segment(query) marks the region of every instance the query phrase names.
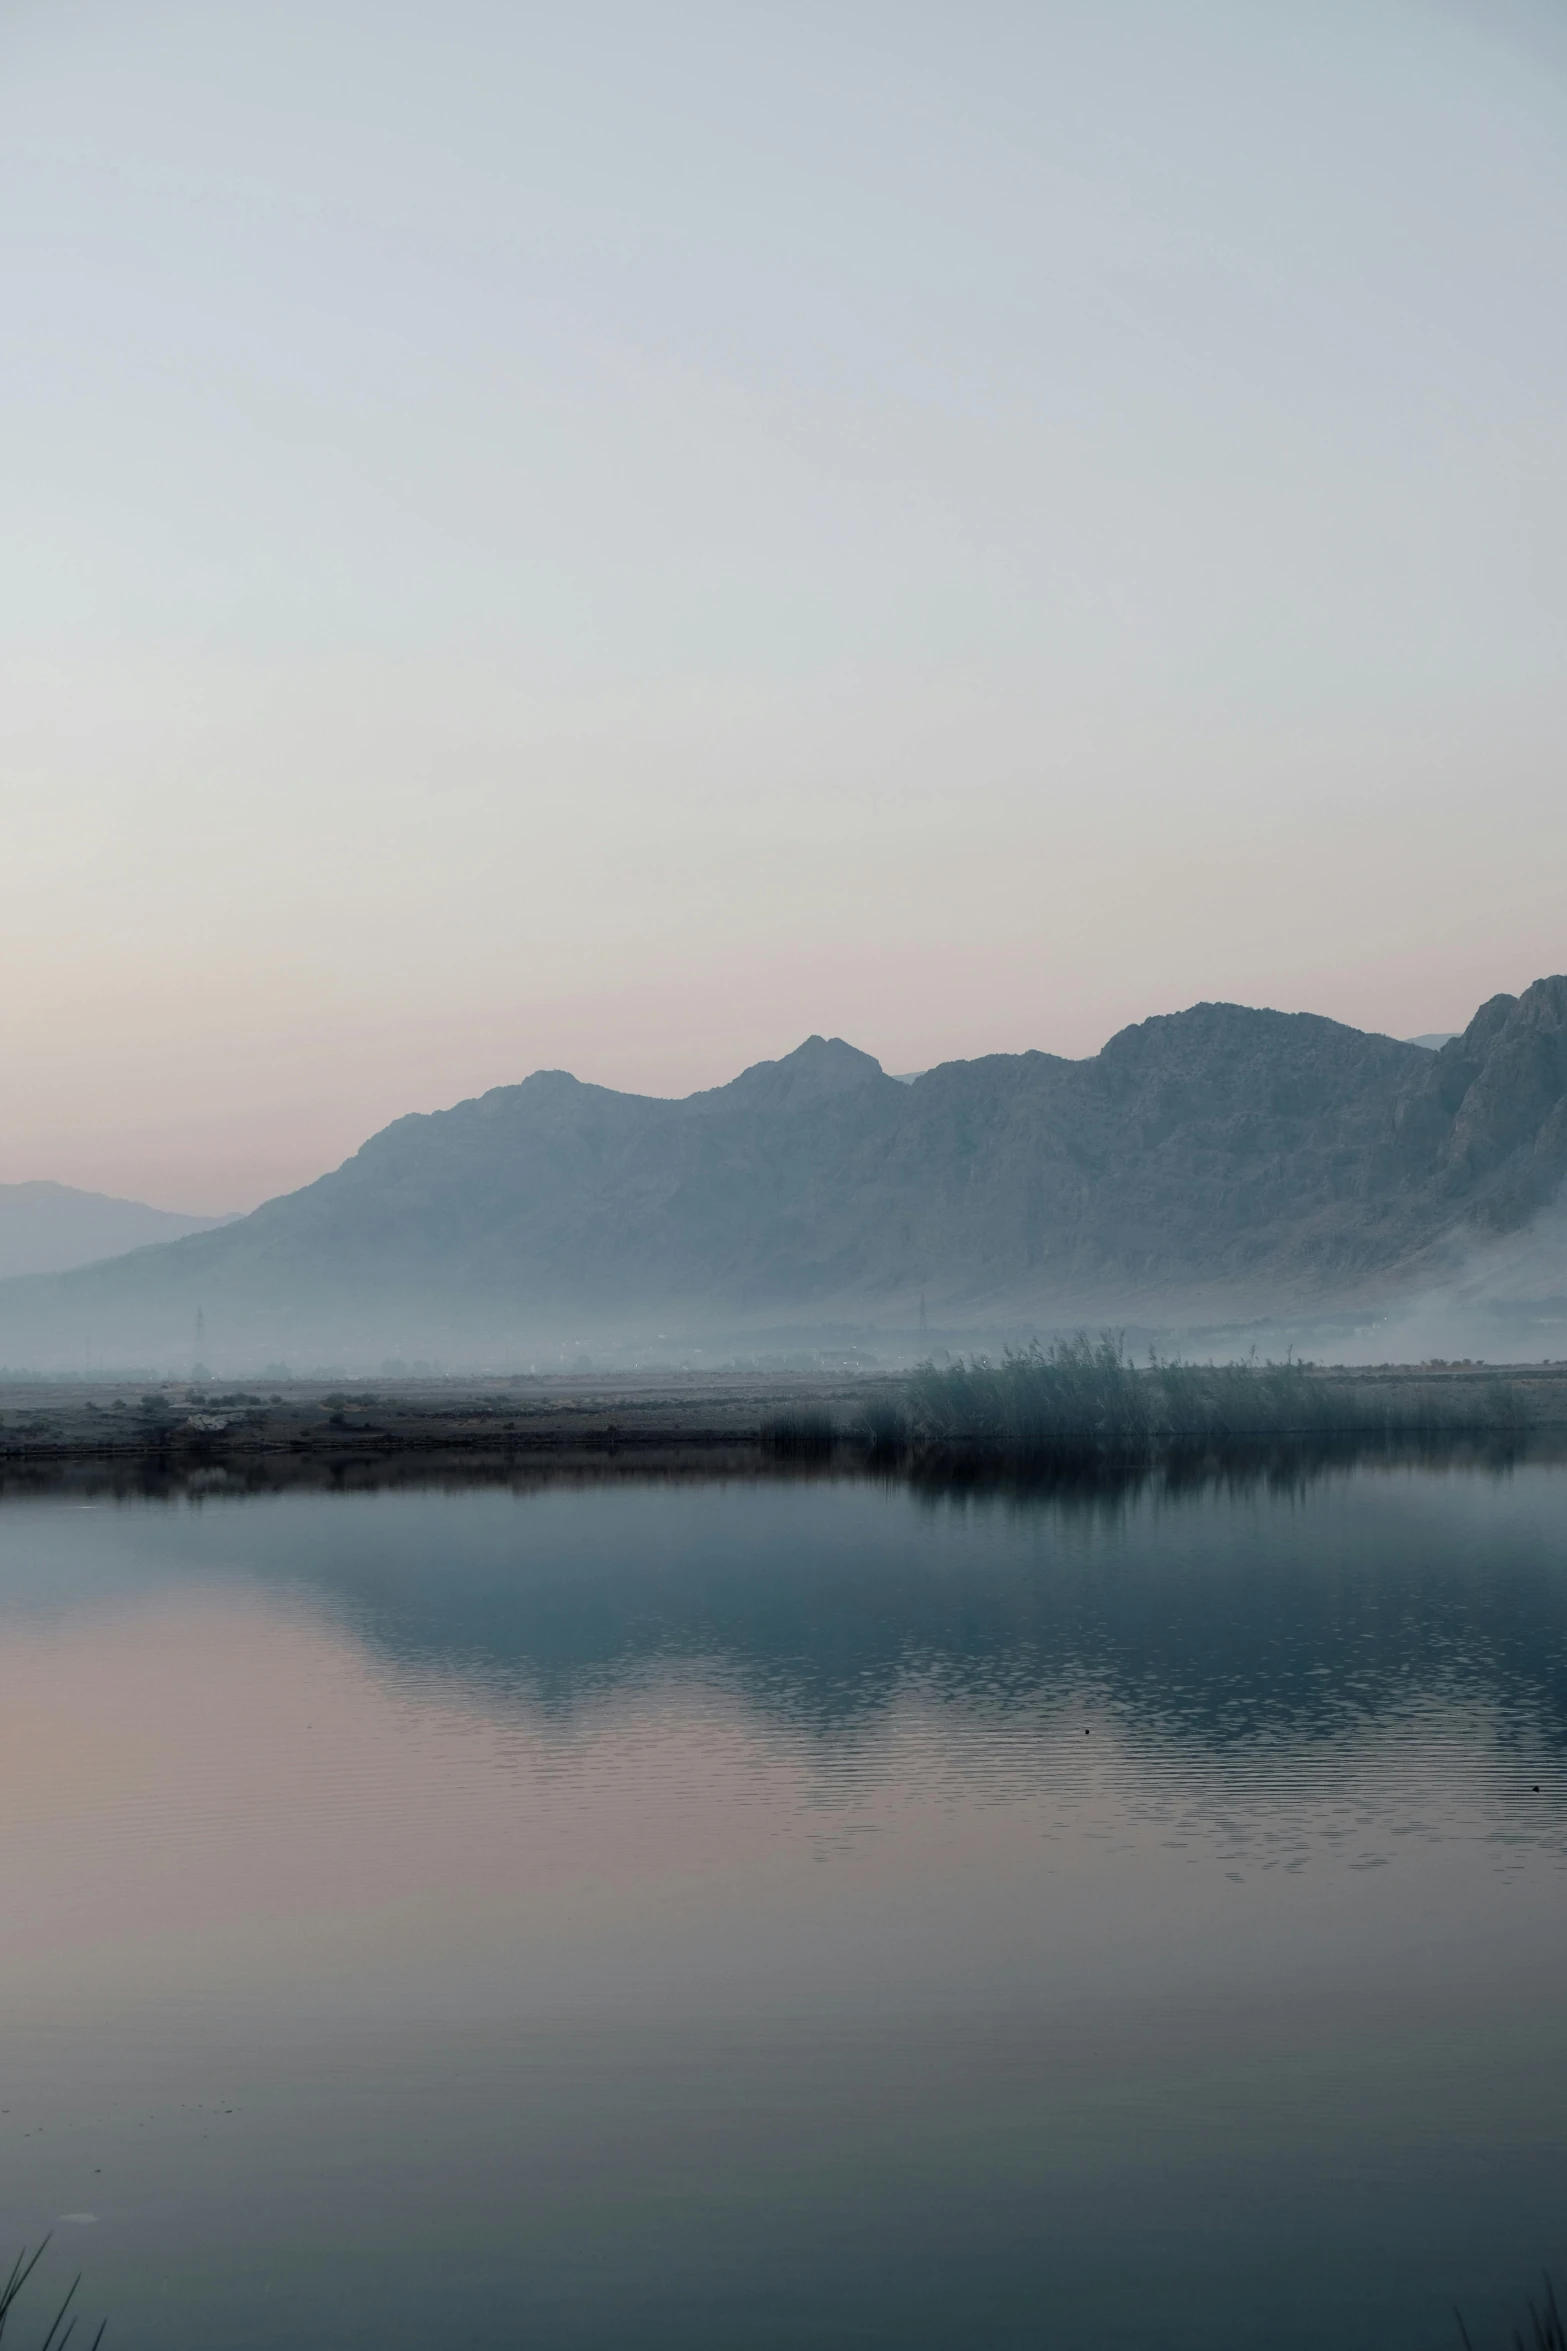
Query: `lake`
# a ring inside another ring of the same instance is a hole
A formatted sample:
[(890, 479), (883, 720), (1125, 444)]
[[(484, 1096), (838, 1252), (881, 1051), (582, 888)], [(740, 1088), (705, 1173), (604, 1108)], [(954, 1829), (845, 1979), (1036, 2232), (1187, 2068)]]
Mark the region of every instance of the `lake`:
[(1151, 1480), (606, 1474), (475, 1487), (110, 1495), (83, 1485), (0, 1500), (0, 2185), (15, 2245), (53, 2228), (36, 2314), (81, 2266), (85, 2314), (109, 2317), (108, 2351), (504, 2345), (575, 2351), (1011, 2347), (1447, 2346), (1458, 2301), (1481, 2347), (1567, 2252), (1567, 1468), (1544, 1462), (1272, 1460)]

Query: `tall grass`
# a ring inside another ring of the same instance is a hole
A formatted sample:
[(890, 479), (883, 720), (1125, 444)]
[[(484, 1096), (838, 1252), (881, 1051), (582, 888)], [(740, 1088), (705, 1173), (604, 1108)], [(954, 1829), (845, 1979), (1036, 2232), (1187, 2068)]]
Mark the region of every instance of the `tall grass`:
[[(1544, 2299), (1538, 2308), (1532, 2300), (1527, 2305), (1529, 2328), (1528, 2339), (1517, 2326), (1511, 2330), (1513, 2351), (1567, 2351), (1567, 2331), (1554, 2292), (1552, 2280), (1547, 2274), (1544, 2283)], [(1455, 2314), (1464, 2351), (1475, 2350), (1460, 2312)]]
[(1080, 1333), (1071, 1340), (1007, 1352), (998, 1363), (980, 1356), (945, 1367), (922, 1365), (906, 1381), (905, 1402), (911, 1439), (922, 1445), (998, 1444), (1015, 1447), (1081, 1446), (1136, 1454), (1175, 1443), (1200, 1443), (1261, 1436), (1407, 1435), (1518, 1426), (1524, 1416), (1516, 1393), (1498, 1381), (1480, 1394), (1432, 1381), (1367, 1384), (1327, 1375), (1299, 1362), (1198, 1365), (1151, 1358), (1146, 1366), (1134, 1365), (1116, 1335)]
[[(25, 2247), (17, 2257), (10, 2274), (0, 2291), (0, 2339), (4, 2336), (15, 2305), (51, 2240), (47, 2235), (30, 2256)], [(77, 2323), (75, 2315), (68, 2315), (81, 2280), (80, 2272), (67, 2292), (40, 2346), (40, 2351), (64, 2351)], [(107, 2321), (100, 2324), (89, 2351), (99, 2351)]]
[(761, 1443), (766, 1450), (785, 1457), (800, 1458), (819, 1458), (831, 1453), (837, 1432), (831, 1413), (818, 1407), (801, 1406), (773, 1415), (762, 1423), (760, 1433)]
[[(1542, 2303), (1527, 2302), (1528, 2337), (1516, 2326), (1511, 2329), (1511, 2351), (1567, 2351), (1567, 2333), (1550, 2276), (1546, 2275)], [(47, 2234), (30, 2256), (24, 2246), (0, 2292), (0, 2340), (4, 2339), (14, 2306), (51, 2241)], [(64, 2351), (75, 2329), (76, 2317), (69, 2313), (82, 2277), (78, 2272), (40, 2344), (39, 2351)], [(1460, 2310), (1453, 2312), (1464, 2351), (1476, 2351)], [(107, 2323), (100, 2324), (87, 2351), (100, 2351)]]

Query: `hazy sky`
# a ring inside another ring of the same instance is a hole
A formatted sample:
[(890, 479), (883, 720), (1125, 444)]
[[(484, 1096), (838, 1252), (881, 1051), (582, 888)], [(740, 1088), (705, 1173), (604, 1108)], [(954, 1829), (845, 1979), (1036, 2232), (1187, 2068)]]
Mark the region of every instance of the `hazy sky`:
[(1481, 997), (1567, 965), (1567, 15), (1555, 0), (778, 0), (778, 5), (424, 0), (0, 0), (0, 988), (0, 1178), (52, 1176), (195, 1209), (241, 1206), (331, 1166), (379, 1123), (556, 1064), (610, 1084), (681, 1093), (825, 1029), (902, 1069), (994, 1048), (1091, 1052), (1124, 1021), (1210, 996), (1318, 1010), (1397, 1034), (1462, 1024)]

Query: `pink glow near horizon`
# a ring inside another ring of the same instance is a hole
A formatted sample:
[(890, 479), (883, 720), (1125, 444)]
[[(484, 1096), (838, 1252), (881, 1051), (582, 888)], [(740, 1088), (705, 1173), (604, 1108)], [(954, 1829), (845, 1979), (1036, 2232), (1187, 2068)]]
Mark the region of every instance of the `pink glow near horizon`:
[(1461, 1025), (1486, 996), (1567, 966), (1564, 625), (1567, 621), (1567, 473), (1558, 421), (1567, 339), (1567, 51), (1546, 15), (1379, 0), (1280, 15), (1204, 0), (805, 15), (595, 6), (563, 17), (455, 0), (433, 38), (424, 12), (323, 0), (238, 12), (156, 0), (135, 12), (18, 10), (0, 31), (0, 436), (5, 854), (0, 863), (0, 1182), (46, 1177), (196, 1211), (243, 1208), (331, 1168), (382, 1124), (557, 1065), (609, 1086), (678, 1095), (833, 1032), (900, 1070), (994, 1050), (1093, 1051), (1125, 1023), (1212, 997), (1314, 1012), (1402, 1035)]

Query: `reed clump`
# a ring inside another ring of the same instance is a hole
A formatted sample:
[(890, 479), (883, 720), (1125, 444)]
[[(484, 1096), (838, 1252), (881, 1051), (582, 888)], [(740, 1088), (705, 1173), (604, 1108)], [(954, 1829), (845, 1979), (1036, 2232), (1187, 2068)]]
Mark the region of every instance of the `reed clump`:
[(798, 1458), (822, 1457), (831, 1453), (837, 1433), (833, 1417), (826, 1410), (814, 1407), (799, 1407), (774, 1414), (762, 1423), (760, 1436), (763, 1449), (780, 1456)]
[[(47, 2235), (30, 2255), (25, 2248), (17, 2257), (9, 2276), (0, 2289), (0, 2338), (4, 2337), (16, 2304), (48, 2246), (50, 2239)], [(67, 2292), (40, 2346), (40, 2351), (64, 2351), (77, 2323), (70, 2310), (82, 2278), (79, 2272)], [(89, 2351), (98, 2351), (106, 2329), (106, 2322), (100, 2322)]]
[(851, 1436), (874, 1460), (889, 1461), (901, 1456), (908, 1448), (911, 1432), (909, 1416), (903, 1405), (891, 1397), (878, 1397), (863, 1406), (850, 1432)]
[(1145, 1365), (1134, 1364), (1117, 1335), (1080, 1333), (1068, 1340), (1007, 1351), (997, 1363), (980, 1355), (948, 1366), (922, 1365), (906, 1381), (905, 1404), (913, 1441), (922, 1446), (996, 1445), (1034, 1449), (1076, 1447), (1134, 1455), (1182, 1444), (1199, 1445), (1261, 1437), (1408, 1436), (1518, 1426), (1526, 1416), (1514, 1391), (1501, 1381), (1468, 1388), (1418, 1380), (1369, 1383), (1323, 1373), (1303, 1362), (1199, 1364), (1150, 1357)]
[[(1529, 2331), (1527, 2339), (1517, 2325), (1511, 2329), (1512, 2351), (1567, 2351), (1567, 2329), (1555, 2296), (1553, 2283), (1548, 2273), (1545, 2278), (1543, 2300), (1538, 2306), (1531, 2300), (1527, 2305)], [(1475, 2351), (1461, 2313), (1455, 2314), (1464, 2351)]]

